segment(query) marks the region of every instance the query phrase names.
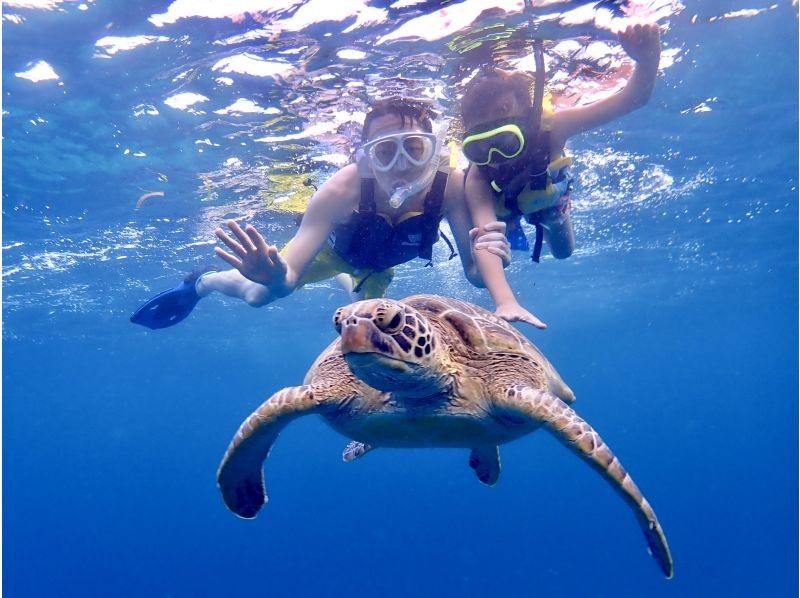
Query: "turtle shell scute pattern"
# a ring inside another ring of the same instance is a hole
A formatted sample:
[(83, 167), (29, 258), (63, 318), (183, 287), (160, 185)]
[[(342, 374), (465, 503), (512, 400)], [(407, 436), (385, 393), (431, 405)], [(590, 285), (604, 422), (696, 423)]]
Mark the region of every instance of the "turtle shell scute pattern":
[(485, 309), (455, 299), (428, 295), (415, 295), (402, 301), (434, 320), (438, 320), (448, 328), (453, 330), (468, 350), (479, 353), (491, 353), (500, 352), (525, 355), (539, 362), (544, 358), (528, 339), (504, 320)]

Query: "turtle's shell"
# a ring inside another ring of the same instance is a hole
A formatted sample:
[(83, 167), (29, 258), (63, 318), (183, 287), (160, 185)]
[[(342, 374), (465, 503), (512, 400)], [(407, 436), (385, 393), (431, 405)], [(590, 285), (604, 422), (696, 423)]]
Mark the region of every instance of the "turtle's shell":
[[(534, 344), (507, 322), (493, 313), (478, 306), (448, 297), (421, 294), (405, 298), (402, 302), (416, 309), (434, 321), (438, 320), (441, 324), (439, 328), (448, 336), (447, 340), (452, 352), (461, 353), (465, 364), (474, 363), (474, 359), (479, 355), (495, 357), (489, 361), (493, 368), (525, 368), (527, 364), (541, 370), (545, 383), (549, 390), (568, 403), (574, 402), (574, 395), (555, 369)], [(528, 359), (514, 359), (514, 355)]]
[(433, 320), (439, 320), (449, 325), (456, 334), (456, 338), (448, 339), (452, 345), (458, 346), (460, 340), (470, 351), (480, 353), (496, 352), (524, 354), (538, 361), (545, 359), (539, 350), (524, 336), (503, 319), (481, 307), (451, 298), (433, 295), (420, 294), (405, 298), (402, 302), (416, 309)]

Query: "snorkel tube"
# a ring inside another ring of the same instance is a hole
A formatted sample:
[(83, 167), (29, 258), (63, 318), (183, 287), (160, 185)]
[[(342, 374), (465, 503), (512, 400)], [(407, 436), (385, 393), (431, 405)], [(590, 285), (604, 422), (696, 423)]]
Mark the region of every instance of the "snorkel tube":
[(517, 197), (529, 182), (533, 188), (544, 188), (546, 182), (549, 148), (540, 147), (537, 143), (541, 132), (545, 82), (545, 68), (543, 50), (543, 44), (541, 38), (535, 38), (533, 46), (535, 67), (533, 104), (528, 110), (528, 129), (525, 133), (530, 139), (530, 143), (526, 143), (524, 154), (520, 159), (524, 159), (525, 167), (521, 169), (503, 186), (504, 202), (507, 209), (513, 213), (518, 212), (517, 203)]
[(436, 173), (440, 166), (442, 148), (449, 128), (449, 121), (443, 121), (438, 128), (436, 135), (436, 141), (431, 159), (428, 164), (423, 174), (417, 179), (405, 185), (395, 188), (395, 189), (389, 200), (389, 204), (392, 208), (396, 209), (403, 205), (406, 200), (412, 197), (430, 185)]
[[(542, 38), (538, 36), (538, 26), (532, 14), (533, 4), (531, 0), (524, 0), (533, 42), (535, 70), (533, 105), (528, 113), (530, 117), (530, 134), (532, 142), (525, 151), (527, 164), (524, 169), (511, 179), (503, 188), (505, 208), (518, 218), (522, 216), (518, 202), (518, 196), (527, 186), (532, 190), (545, 189), (548, 182), (549, 148), (546, 141), (542, 146), (541, 135), (545, 81), (546, 77)], [(537, 220), (534, 224), (536, 231), (536, 235), (531, 258), (534, 262), (539, 263), (543, 240), (543, 226)]]
[(543, 44), (541, 38), (536, 38), (533, 45), (535, 66), (536, 68), (535, 75), (534, 90), (533, 107), (534, 111), (533, 116), (533, 125), (537, 133), (540, 129), (543, 110), (545, 78), (545, 68), (543, 52)]
[(541, 121), (543, 109), (545, 78), (545, 66), (543, 52), (543, 45), (542, 38), (537, 36), (538, 30), (538, 26), (532, 15), (533, 4), (531, 0), (525, 0), (529, 25), (533, 39), (534, 62), (536, 68), (535, 75), (533, 105), (533, 116), (532, 123), (534, 130), (538, 132), (541, 126)]

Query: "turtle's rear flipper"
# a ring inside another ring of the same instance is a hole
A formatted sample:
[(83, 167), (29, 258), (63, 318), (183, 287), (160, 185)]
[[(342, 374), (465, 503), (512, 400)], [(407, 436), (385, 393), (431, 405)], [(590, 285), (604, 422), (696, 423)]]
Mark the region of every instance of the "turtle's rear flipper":
[(501, 467), (499, 453), (499, 447), (495, 446), (484, 446), (471, 449), (469, 463), (470, 467), (474, 470), (480, 482), (488, 486), (494, 486), (499, 478)]
[(646, 538), (650, 551), (667, 579), (673, 576), (673, 562), (664, 533), (652, 508), (632, 479), (608, 446), (594, 429), (563, 401), (552, 393), (528, 387), (513, 386), (503, 390), (497, 398), (498, 402), (517, 414), (526, 415), (535, 423), (542, 424), (560, 441), (589, 462), (612, 486), (628, 504), (634, 513)]
[(374, 448), (370, 445), (356, 441), (352, 441), (344, 448), (342, 455), (343, 462), (350, 462), (363, 456)]

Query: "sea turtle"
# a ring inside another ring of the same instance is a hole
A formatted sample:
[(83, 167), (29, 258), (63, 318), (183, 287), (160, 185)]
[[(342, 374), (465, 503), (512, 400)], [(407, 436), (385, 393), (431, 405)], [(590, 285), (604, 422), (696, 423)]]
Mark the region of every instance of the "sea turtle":
[(337, 309), (333, 319), (339, 337), (313, 363), (302, 386), (283, 388), (263, 403), (239, 428), (224, 456), (216, 477), (226, 506), (241, 518), (253, 518), (267, 500), (262, 467), (271, 447), (285, 425), (299, 416), (318, 413), (336, 430), (354, 440), (345, 450), (345, 461), (355, 458), (376, 447), (457, 447), (471, 449), (469, 463), (483, 483), (494, 484), (500, 471), (498, 446), (528, 434), (542, 426), (595, 467), (632, 508), (647, 539), (650, 550), (666, 577), (672, 577), (673, 565), (666, 538), (653, 510), (623, 467), (594, 429), (570, 408), (575, 396), (541, 352), (511, 325), (485, 309), (458, 300), (430, 295), (416, 295), (399, 301), (384, 299), (362, 301)]

